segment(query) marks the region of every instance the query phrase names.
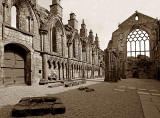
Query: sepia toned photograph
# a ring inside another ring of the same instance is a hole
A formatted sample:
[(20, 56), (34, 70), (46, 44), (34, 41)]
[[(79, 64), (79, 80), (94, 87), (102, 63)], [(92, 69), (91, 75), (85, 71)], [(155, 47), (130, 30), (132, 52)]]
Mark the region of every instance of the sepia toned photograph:
[(160, 118), (160, 11), (160, 0), (68, 0), (0, 0), (0, 118)]

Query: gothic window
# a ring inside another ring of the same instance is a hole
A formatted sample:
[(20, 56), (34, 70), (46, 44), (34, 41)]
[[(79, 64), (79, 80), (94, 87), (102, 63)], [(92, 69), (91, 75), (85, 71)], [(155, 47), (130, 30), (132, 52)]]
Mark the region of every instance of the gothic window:
[(31, 32), (31, 17), (29, 16), (28, 15), (26, 21), (27, 27), (27, 31), (30, 32)]
[(138, 15), (136, 15), (135, 20), (138, 21), (139, 19)]
[(149, 39), (149, 35), (147, 34), (148, 33), (140, 29), (136, 29), (134, 30), (128, 35), (127, 40), (127, 56), (130, 57), (130, 56), (137, 57), (139, 55), (144, 55), (149, 57), (150, 55)]
[(76, 57), (75, 50), (75, 40), (73, 40), (73, 57), (75, 58)]
[(17, 28), (17, 9), (14, 5), (11, 9), (11, 26), (15, 28)]
[(52, 32), (52, 50), (53, 52), (57, 52), (57, 42), (56, 39), (57, 41), (56, 36), (56, 29), (57, 28), (53, 27)]

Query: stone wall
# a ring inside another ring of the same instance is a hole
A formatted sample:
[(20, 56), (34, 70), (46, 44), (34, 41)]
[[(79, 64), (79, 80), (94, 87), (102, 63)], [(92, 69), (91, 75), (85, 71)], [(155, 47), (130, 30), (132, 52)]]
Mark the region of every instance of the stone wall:
[[(155, 45), (157, 45), (157, 39), (159, 39), (159, 22), (158, 20), (151, 17), (145, 15), (136, 11), (135, 13), (118, 26), (118, 28), (112, 35), (112, 39), (108, 45), (107, 49), (105, 50), (115, 51), (115, 52), (118, 57), (118, 59), (120, 66), (117, 66), (118, 69), (119, 67), (119, 76), (120, 78), (133, 77), (133, 73), (136, 72), (140, 73), (139, 74), (139, 78), (155, 78), (155, 71), (156, 73), (155, 60), (158, 64), (157, 60), (154, 55), (156, 55), (153, 53), (156, 53), (155, 49)], [(127, 56), (127, 39), (129, 34), (136, 29), (140, 29), (146, 32), (149, 36), (150, 57), (149, 57), (152, 63), (152, 66), (148, 69), (150, 70), (145, 70), (144, 68), (138, 67), (137, 63), (137, 59), (133, 60), (129, 60), (129, 59)], [(111, 61), (107, 59), (111, 64)], [(116, 63), (117, 61), (115, 60), (114, 62)], [(106, 75), (108, 75), (107, 72)], [(139, 19), (136, 19), (137, 18)], [(107, 53), (106, 54), (107, 56)]]
[[(82, 38), (77, 28), (72, 24), (76, 22), (72, 21), (70, 25), (64, 25), (62, 21), (62, 9), (59, 4), (54, 4), (53, 2), (51, 11), (46, 10), (37, 4), (35, 0), (31, 1), (27, 0), (22, 0), (10, 1), (10, 0), (5, 2), (3, 10), (2, 4), (2, 0), (0, 3), (0, 57), (0, 74), (1, 78), (4, 76), (3, 70), (4, 52), (4, 46), (8, 44), (12, 44), (17, 45), (26, 50), (27, 54), (25, 55), (26, 57), (25, 61), (26, 67), (25, 78), (29, 85), (31, 84), (35, 85), (38, 84), (41, 79), (45, 79), (47, 81), (52, 74), (56, 74), (56, 80), (60, 80), (64, 81), (74, 79), (98, 77), (103, 73), (100, 73), (100, 67), (103, 71), (103, 67), (100, 66), (100, 62), (102, 62), (103, 58), (103, 51), (96, 47), (97, 43), (88, 41), (87, 30), (85, 29), (85, 34)], [(11, 27), (11, 11), (13, 6), (16, 6), (17, 10), (17, 27), (15, 28)], [(52, 38), (52, 30), (54, 27), (56, 30), (56, 39), (53, 39)], [(55, 40), (56, 44), (57, 51), (53, 51), (53, 47), (52, 43)], [(86, 28), (83, 20), (81, 29)], [(73, 40), (75, 40), (75, 49), (73, 50), (73, 44)], [(0, 80), (0, 85), (3, 84), (3, 79)], [(73, 51), (75, 52), (75, 57), (73, 57)], [(5, 25), (2, 29), (2, 22)], [(94, 52), (95, 56), (92, 56)], [(84, 50), (82, 53), (82, 48)], [(94, 60), (94, 62), (91, 61)]]

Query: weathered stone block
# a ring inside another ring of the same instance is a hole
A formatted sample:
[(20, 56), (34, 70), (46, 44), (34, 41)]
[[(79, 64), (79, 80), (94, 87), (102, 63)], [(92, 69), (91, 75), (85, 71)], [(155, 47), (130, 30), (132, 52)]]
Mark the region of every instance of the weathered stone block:
[(89, 88), (89, 89), (84, 90), (87, 92), (92, 92), (96, 90), (92, 89)]
[(65, 87), (71, 87), (72, 85), (72, 83), (70, 82), (66, 83), (65, 82)]
[(66, 110), (64, 105), (62, 104), (55, 104), (53, 105), (52, 114), (61, 114), (65, 113)]
[(81, 91), (89, 89), (88, 87), (82, 87), (84, 86), (80, 87), (77, 89)]
[(29, 106), (21, 105), (17, 104), (13, 109), (12, 112), (12, 116), (17, 117), (25, 117), (29, 115), (30, 115), (30, 110)]
[(48, 83), (49, 82), (44, 79), (41, 79), (39, 83), (39, 85), (44, 85)]

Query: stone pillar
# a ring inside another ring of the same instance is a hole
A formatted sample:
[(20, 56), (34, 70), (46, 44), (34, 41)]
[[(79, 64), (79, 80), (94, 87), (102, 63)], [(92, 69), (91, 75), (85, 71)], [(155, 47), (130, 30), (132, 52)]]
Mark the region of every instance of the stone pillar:
[(6, 13), (8, 13), (6, 11), (8, 7), (8, 4), (5, 2), (2, 3), (3, 7), (3, 22), (6, 22), (6, 15), (7, 17)]
[(4, 46), (2, 42), (1, 41), (0, 39), (0, 85), (4, 84), (4, 77), (3, 68), (1, 68), (5, 65), (3, 65), (4, 55)]
[(47, 55), (43, 53), (42, 56), (42, 61), (43, 75), (43, 79), (48, 80), (48, 74), (47, 69), (48, 71), (47, 66)]
[(74, 78), (74, 65), (72, 65), (72, 81)]
[(67, 80), (68, 76), (67, 69), (68, 71), (68, 68), (66, 64), (65, 66), (65, 80)]
[(58, 66), (57, 62), (55, 62), (55, 68), (56, 78), (57, 76), (56, 80), (60, 79), (59, 78), (59, 75)]
[(61, 66), (60, 71), (60, 80), (63, 80), (63, 68), (61, 63), (60, 68)]
[(32, 68), (31, 68), (33, 64), (32, 63), (32, 54), (33, 56), (32, 52), (29, 52), (26, 57), (26, 66), (25, 64), (26, 68), (26, 76), (25, 81), (27, 85), (31, 85), (32, 83)]
[(71, 49), (70, 48), (72, 43), (70, 42), (67, 43), (68, 49), (68, 69), (67, 67), (68, 70), (67, 71), (68, 75), (67, 73), (68, 77), (68, 81), (72, 80), (71, 79), (71, 73), (72, 75), (71, 70), (72, 69), (70, 63), (71, 63), (70, 60), (70, 55), (71, 51), (70, 53)]
[(89, 77), (89, 73), (88, 66), (86, 70), (87, 74), (87, 80)]
[(43, 76), (43, 80), (44, 78), (47, 82), (48, 78), (48, 69), (47, 66), (48, 68), (47, 63), (48, 65), (47, 61), (48, 57), (47, 59), (47, 53), (46, 55), (47, 49), (47, 33), (49, 33), (45, 30), (40, 30), (42, 41), (43, 39), (43, 49), (44, 51), (42, 55), (42, 62)]
[(63, 77), (64, 75), (64, 80), (66, 80), (66, 65), (64, 65), (63, 73), (64, 71), (63, 75), (64, 73)]
[(82, 78), (82, 68), (80, 66), (80, 78)]

